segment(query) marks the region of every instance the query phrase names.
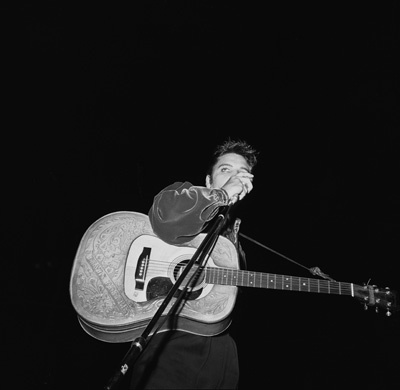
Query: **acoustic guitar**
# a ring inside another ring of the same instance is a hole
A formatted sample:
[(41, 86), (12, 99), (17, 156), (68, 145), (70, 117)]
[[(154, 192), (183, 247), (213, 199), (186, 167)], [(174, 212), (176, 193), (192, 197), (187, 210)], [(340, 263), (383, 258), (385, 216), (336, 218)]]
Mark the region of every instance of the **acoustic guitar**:
[[(204, 238), (202, 233), (184, 245), (169, 245), (157, 237), (153, 232), (147, 215), (135, 212), (115, 212), (102, 217), (88, 228), (80, 242), (73, 265), (70, 281), (70, 294), (72, 303), (82, 327), (90, 336), (103, 341), (115, 343), (132, 341), (139, 336), (152, 318), (165, 297)], [(342, 295), (356, 298), (366, 305), (384, 309), (389, 316), (396, 308), (396, 294), (387, 288), (381, 290), (375, 286), (363, 286), (351, 283), (240, 270), (236, 247), (227, 239), (220, 236), (208, 257), (206, 267), (193, 266), (182, 286), (190, 280), (191, 284), (175, 315), (164, 318), (176, 299), (172, 299), (160, 319), (161, 331), (176, 329), (195, 334), (210, 336), (223, 332), (230, 325), (230, 316), (235, 304), (238, 286), (292, 291)]]

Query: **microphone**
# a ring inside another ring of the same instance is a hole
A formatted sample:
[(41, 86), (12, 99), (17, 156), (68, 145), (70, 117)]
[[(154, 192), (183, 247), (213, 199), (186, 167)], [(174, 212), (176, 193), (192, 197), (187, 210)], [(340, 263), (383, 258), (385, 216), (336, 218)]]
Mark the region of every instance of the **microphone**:
[(235, 195), (231, 197), (228, 203), (228, 206), (230, 206), (236, 203), (239, 199), (239, 194), (235, 194)]

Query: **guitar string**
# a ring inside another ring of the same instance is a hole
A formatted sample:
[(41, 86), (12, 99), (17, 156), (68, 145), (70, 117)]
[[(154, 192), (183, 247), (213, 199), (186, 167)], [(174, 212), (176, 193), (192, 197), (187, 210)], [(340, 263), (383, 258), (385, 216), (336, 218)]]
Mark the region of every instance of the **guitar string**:
[[(314, 282), (318, 284), (332, 284), (347, 283), (345, 282), (332, 282), (324, 280), (317, 279), (305, 277), (292, 276), (286, 275), (280, 275), (272, 273), (256, 272), (245, 270), (235, 269), (231, 268), (217, 267), (205, 267), (208, 269), (212, 269), (221, 272), (225, 271), (229, 273), (230, 272), (234, 272), (236, 271), (246, 275), (258, 275), (262, 277), (270, 277), (272, 276), (281, 278), (290, 279), (309, 280), (310, 282)], [(148, 270), (157, 272), (167, 270), (173, 264), (169, 261), (163, 260), (149, 259), (149, 265)], [(176, 264), (173, 268), (183, 268), (186, 266), (183, 264)]]
[[(331, 281), (302, 277), (284, 275), (280, 275), (269, 273), (254, 272), (250, 271), (237, 269), (216, 267), (205, 267), (206, 269), (211, 270), (215, 273), (224, 275), (224, 273), (235, 273), (235, 271), (239, 272), (249, 278), (257, 274), (262, 283), (276, 284), (281, 285), (291, 285), (295, 284), (296, 286), (301, 283), (305, 287), (310, 286), (310, 288), (327, 288), (326, 286), (333, 290), (338, 289), (342, 291), (351, 291), (350, 283)], [(147, 270), (148, 273), (154, 273), (159, 276), (160, 271), (161, 272), (167, 271), (170, 267), (172, 263), (164, 260), (149, 259), (149, 266)], [(176, 264), (174, 267), (174, 275), (179, 275), (179, 268), (184, 268), (185, 264)], [(201, 273), (199, 269), (194, 272)], [(188, 276), (194, 274), (191, 271)]]

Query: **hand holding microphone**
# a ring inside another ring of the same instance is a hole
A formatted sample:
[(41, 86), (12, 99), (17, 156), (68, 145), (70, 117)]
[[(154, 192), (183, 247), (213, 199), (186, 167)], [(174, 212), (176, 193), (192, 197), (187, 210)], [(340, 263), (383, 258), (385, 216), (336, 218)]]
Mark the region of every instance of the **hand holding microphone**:
[(249, 193), (250, 193), (253, 188), (252, 180), (254, 176), (250, 173), (246, 172), (240, 172), (235, 175), (231, 176), (227, 182), (226, 182), (222, 188), (227, 192), (230, 200), (233, 204), (242, 199)]

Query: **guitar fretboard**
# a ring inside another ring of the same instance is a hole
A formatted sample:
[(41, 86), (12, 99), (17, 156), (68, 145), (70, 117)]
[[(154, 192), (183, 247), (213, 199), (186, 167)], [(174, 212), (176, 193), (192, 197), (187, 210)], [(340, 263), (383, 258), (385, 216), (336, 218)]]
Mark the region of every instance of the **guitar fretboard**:
[(345, 295), (349, 295), (354, 296), (353, 284), (351, 283), (322, 280), (313, 278), (299, 277), (266, 273), (211, 267), (206, 267), (206, 282), (211, 284), (239, 286), (260, 288), (295, 291)]

